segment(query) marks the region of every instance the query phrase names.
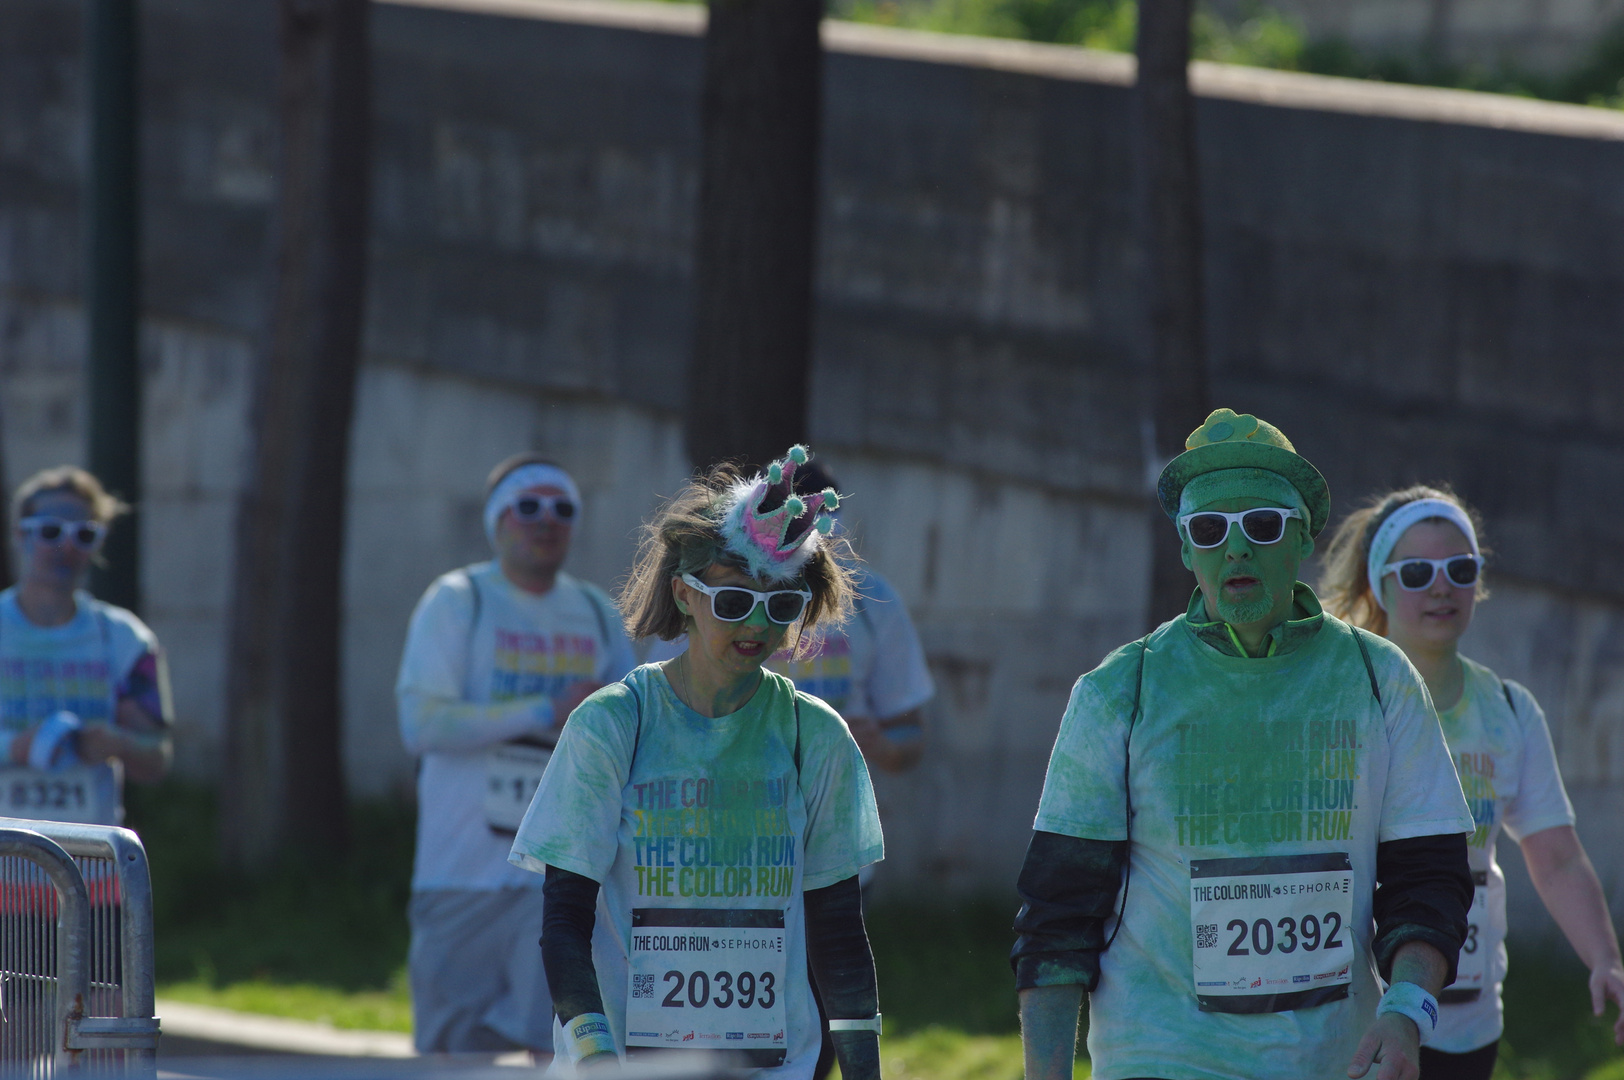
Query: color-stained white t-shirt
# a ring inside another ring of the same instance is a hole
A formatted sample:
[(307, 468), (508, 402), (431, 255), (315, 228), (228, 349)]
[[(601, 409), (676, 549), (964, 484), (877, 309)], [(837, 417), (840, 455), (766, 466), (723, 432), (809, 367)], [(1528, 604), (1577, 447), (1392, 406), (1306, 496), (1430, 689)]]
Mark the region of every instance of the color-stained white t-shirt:
[(614, 682), (631, 669), (635, 660), (613, 604), (599, 589), (561, 572), (552, 590), (539, 596), (512, 585), (493, 561), (446, 573), (429, 586), (413, 614), (396, 686), (403, 737), (408, 749), (423, 757), (418, 780), (418, 830), (412, 889), (492, 889), (539, 886), (539, 878), (517, 871), (506, 862), (512, 835), (495, 832), (487, 822), (488, 750), (520, 736), (551, 734), (554, 718), (549, 700), (581, 681)]
[[(866, 765), (845, 724), (828, 706), (769, 671), (750, 703), (726, 717), (706, 718), (681, 703), (658, 666), (646, 665), (586, 700), (568, 723), (511, 850), (513, 863), (538, 873), (551, 864), (601, 883), (592, 957), (617, 1048), (626, 1046), (632, 925), (680, 925), (671, 912), (696, 910), (781, 911), (784, 949), (782, 991), (787, 1055), (782, 1066), (752, 1073), (801, 1080), (811, 1075), (821, 1038), (806, 967), (803, 892), (836, 884), (883, 857), (881, 830)], [(690, 985), (661, 1016), (680, 1040)], [(751, 1019), (762, 1010), (740, 1006), (732, 995), (742, 1047)], [(667, 987), (658, 984), (650, 1002), (666, 997)]]
[[(102, 602), (83, 591), (75, 592), (76, 612), (71, 621), (56, 627), (39, 627), (26, 618), (17, 604), (15, 587), (0, 592), (0, 729), (8, 736), (31, 728), (58, 711), (71, 712), (86, 724), (116, 724), (117, 701), (132, 697), (151, 718), (168, 726), (172, 719), (166, 666), (156, 636), (137, 616), (123, 608)], [(40, 774), (30, 769), (0, 766), (0, 783), (7, 784), (6, 811), (15, 816), (46, 819), (86, 820), (71, 807), (52, 807), (53, 798), (83, 801), (83, 793), (51, 784), (29, 788), (46, 796), (46, 805), (30, 806), (28, 797), (18, 800), (9, 793), (15, 782), (49, 776), (61, 781), (65, 774)], [(90, 767), (87, 782), (96, 789), (88, 801), (107, 810), (99, 824), (119, 824), (122, 818), (120, 778), (111, 764)]]
[[(1469, 860), (1481, 898), (1474, 905), (1456, 984), (1443, 992), (1437, 1029), (1429, 1047), (1456, 1054), (1479, 1048), (1499, 1038), (1503, 1030), (1502, 984), (1507, 968), (1505, 879), (1494, 854), (1501, 828), (1515, 841), (1546, 829), (1574, 824), (1575, 816), (1563, 786), (1543, 711), (1528, 690), (1516, 682), (1503, 681), (1490, 669), (1461, 656), (1465, 679), (1461, 699), (1439, 718), (1476, 826), (1469, 838)], [(1463, 982), (1475, 982), (1476, 996), (1461, 993)]]
[(902, 599), (888, 583), (865, 565), (856, 569), (854, 612), (842, 627), (823, 632), (806, 656), (792, 660), (786, 652), (774, 656), (766, 666), (791, 678), (798, 689), (822, 699), (844, 717), (892, 718), (922, 705), (933, 697), (934, 688), (919, 640)]
[[(1380, 694), (1379, 704), (1350, 626), (1319, 613), (1321, 628), (1289, 651), (1258, 659), (1228, 655), (1200, 640), (1184, 616), (1164, 624), (1148, 638), (1141, 681), (1139, 643), (1121, 647), (1075, 685), (1054, 748), (1034, 829), (1099, 840), (1128, 839), (1126, 794), (1133, 813), (1125, 916), (1115, 942), (1101, 956), (1101, 979), (1090, 999), (1089, 1051), (1097, 1080), (1151, 1076), (1198, 1080), (1297, 1080), (1342, 1077), (1380, 997), (1369, 947), (1377, 844), (1391, 840), (1470, 831), (1471, 821), (1424, 684), (1399, 649), (1372, 635), (1365, 638)], [(1142, 708), (1129, 733), (1137, 683)]]

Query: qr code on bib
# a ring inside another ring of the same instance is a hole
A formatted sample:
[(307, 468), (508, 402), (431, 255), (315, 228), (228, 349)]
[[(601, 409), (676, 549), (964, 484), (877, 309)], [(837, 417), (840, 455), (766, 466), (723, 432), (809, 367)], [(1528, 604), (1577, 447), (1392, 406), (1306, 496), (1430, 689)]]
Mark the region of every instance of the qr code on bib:
[(654, 994), (654, 988), (655, 976), (651, 974), (633, 974), (632, 998), (652, 998)]
[(1209, 948), (1214, 948), (1218, 946), (1218, 924), (1196, 924), (1196, 948), (1200, 949)]

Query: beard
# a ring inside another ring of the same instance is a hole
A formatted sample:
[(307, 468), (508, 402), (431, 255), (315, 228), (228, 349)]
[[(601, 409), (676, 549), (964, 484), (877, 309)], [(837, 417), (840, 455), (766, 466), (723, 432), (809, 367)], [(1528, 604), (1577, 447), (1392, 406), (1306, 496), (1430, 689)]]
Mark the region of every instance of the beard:
[(1258, 592), (1255, 598), (1240, 602), (1229, 601), (1219, 588), (1215, 605), (1222, 620), (1232, 625), (1242, 625), (1254, 623), (1264, 620), (1271, 612), (1275, 603), (1275, 598), (1268, 584), (1258, 577)]

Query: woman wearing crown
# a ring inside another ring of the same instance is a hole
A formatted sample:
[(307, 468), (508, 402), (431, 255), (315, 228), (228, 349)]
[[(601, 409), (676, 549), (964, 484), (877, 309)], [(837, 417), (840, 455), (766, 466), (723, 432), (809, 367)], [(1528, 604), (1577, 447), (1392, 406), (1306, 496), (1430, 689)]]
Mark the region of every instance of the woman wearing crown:
[(690, 648), (674, 659), (637, 668), (625, 680), (594, 693), (572, 714), (513, 846), (511, 862), (546, 875), (543, 958), (557, 1014), (555, 1069), (566, 1075), (665, 1052), (724, 1051), (758, 1075), (802, 1079), (812, 1076), (821, 1037), (816, 985), (846, 1080), (879, 1077), (877, 991), (855, 875), (883, 855), (880, 827), (864, 759), (842, 719), (826, 705), (761, 665), (783, 645), (796, 649), (817, 628), (840, 622), (850, 605), (849, 573), (832, 555), (827, 535), (837, 493), (795, 496), (792, 473), (809, 455), (796, 446), (764, 474), (746, 478), (724, 465), (692, 481), (646, 525), (642, 550), (620, 601), (630, 635), (687, 636)]

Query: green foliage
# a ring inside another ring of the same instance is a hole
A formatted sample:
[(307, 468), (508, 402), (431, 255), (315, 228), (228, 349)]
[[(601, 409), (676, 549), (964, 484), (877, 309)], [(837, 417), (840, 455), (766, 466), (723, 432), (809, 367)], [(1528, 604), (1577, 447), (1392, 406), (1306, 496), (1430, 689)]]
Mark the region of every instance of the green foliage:
[[(1308, 41), (1297, 24), (1261, 0), (1252, 0), (1227, 17), (1206, 5), (1198, 5), (1192, 23), (1192, 52), (1196, 59), (1392, 82), (1442, 86), (1620, 108), (1624, 106), (1624, 20), (1597, 41), (1589, 58), (1566, 74), (1546, 77), (1522, 70), (1513, 64), (1452, 64), (1419, 50), (1411, 54), (1366, 54), (1337, 39)], [(910, 28), (1068, 44), (1126, 52), (1134, 49), (1137, 8), (1135, 0), (831, 0), (830, 13), (837, 18)]]
[(415, 816), (410, 806), (398, 803), (360, 804), (351, 813), (352, 854), (340, 863), (322, 865), (291, 858), (252, 877), (230, 871), (219, 860), (215, 800), (209, 790), (172, 780), (154, 788), (133, 788), (129, 793), (129, 821), (146, 843), (153, 876), (158, 982), (162, 984), (188, 983), (196, 987), (223, 987), (243, 983), (322, 986), (345, 992), (389, 992), (398, 984), (409, 937), (405, 913), (409, 892)]

